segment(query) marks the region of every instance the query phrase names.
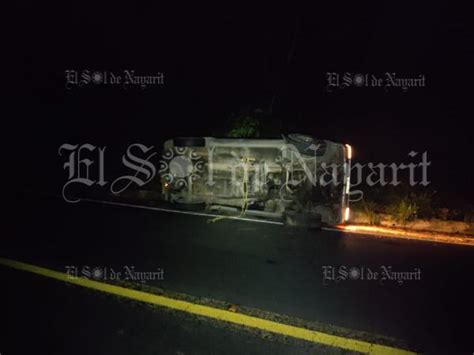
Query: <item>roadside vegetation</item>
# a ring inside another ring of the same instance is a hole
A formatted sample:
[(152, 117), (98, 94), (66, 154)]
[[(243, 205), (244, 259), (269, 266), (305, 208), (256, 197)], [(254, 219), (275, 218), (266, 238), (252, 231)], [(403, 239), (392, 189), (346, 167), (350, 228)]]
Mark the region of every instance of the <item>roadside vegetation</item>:
[(382, 220), (388, 218), (398, 225), (404, 226), (411, 222), (436, 220), (439, 221), (455, 221), (467, 223), (473, 230), (474, 222), (474, 206), (470, 205), (449, 205), (440, 197), (436, 191), (430, 190), (421, 190), (412, 189), (403, 185), (395, 187), (387, 187), (370, 190), (364, 192), (364, 197), (361, 201), (357, 202), (352, 205), (353, 210), (369, 225), (380, 225)]
[(256, 138), (260, 137), (261, 123), (261, 117), (265, 113), (260, 109), (255, 109), (253, 110), (245, 110), (237, 114), (232, 114), (230, 118), (231, 128), (227, 133), (227, 137), (232, 138)]

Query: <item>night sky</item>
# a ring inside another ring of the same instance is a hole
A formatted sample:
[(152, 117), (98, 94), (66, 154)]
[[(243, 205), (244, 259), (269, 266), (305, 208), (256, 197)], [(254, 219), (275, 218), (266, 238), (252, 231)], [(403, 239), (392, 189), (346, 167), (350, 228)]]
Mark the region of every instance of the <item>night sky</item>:
[[(10, 33), (19, 77), (13, 90), (17, 112), (12, 122), (15, 133), (10, 139), (29, 143), (12, 156), (27, 187), (42, 185), (59, 193), (66, 178), (57, 150), (62, 143), (90, 143), (110, 146), (123, 152), (129, 143), (136, 142), (159, 146), (164, 139), (176, 136), (197, 136), (222, 135), (228, 125), (228, 115), (249, 108), (268, 109), (273, 100), (272, 119), (264, 124), (263, 136), (276, 136), (281, 133), (300, 132), (353, 145), (357, 161), (408, 162), (409, 151), (427, 152), (432, 162), (430, 175), (434, 188), (448, 192), (454, 197), (472, 201), (473, 193), (470, 187), (472, 168), (472, 91), (473, 35), (468, 25), (470, 17), (468, 9), (456, 8), (448, 3), (353, 3), (343, 7), (324, 3), (305, 8), (271, 6), (243, 8), (225, 4), (207, 8), (199, 4), (167, 8), (157, 1), (146, 4), (48, 3), (27, 1), (15, 5), (22, 15)], [(125, 68), (144, 75), (164, 74), (164, 84), (143, 89), (88, 85), (67, 90), (65, 86), (65, 70), (80, 70), (121, 72)], [(384, 90), (380, 88), (354, 87), (327, 92), (327, 72), (372, 74), (381, 77), (387, 72), (395, 72), (400, 77), (426, 76), (426, 87)]]

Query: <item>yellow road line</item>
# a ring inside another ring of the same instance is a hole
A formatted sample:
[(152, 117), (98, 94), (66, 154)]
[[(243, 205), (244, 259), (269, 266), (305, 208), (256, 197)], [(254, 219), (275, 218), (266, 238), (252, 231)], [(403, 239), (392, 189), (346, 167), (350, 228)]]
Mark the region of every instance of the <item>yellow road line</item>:
[(143, 302), (214, 319), (274, 333), (325, 345), (368, 354), (413, 354), (415, 353), (393, 347), (333, 335), (268, 320), (202, 305), (166, 297), (83, 278), (74, 278), (64, 273), (29, 264), (4, 258), (0, 258), (0, 265), (7, 266), (19, 270), (26, 271), (76, 285)]

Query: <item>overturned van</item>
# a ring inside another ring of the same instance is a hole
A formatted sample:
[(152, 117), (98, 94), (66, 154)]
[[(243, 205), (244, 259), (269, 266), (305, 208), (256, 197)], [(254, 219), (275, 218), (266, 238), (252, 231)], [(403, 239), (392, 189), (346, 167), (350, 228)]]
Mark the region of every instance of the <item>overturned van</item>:
[(160, 173), (162, 184), (162, 192), (165, 199), (183, 209), (206, 209), (222, 213), (243, 215), (274, 219), (282, 219), (289, 225), (299, 225), (318, 226), (322, 224), (333, 225), (345, 222), (349, 217), (350, 164), (351, 154), (351, 146), (299, 134), (290, 134), (279, 139), (238, 139), (203, 137), (181, 137), (166, 141), (160, 163)]

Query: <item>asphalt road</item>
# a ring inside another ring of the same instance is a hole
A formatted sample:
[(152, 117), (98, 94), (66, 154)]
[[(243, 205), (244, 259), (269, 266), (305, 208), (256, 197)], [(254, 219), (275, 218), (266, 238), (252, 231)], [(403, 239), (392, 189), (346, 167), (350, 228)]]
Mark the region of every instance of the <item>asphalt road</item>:
[(4, 325), (0, 345), (1, 354), (42, 354), (55, 355), (74, 354), (81, 355), (114, 354), (118, 355), (139, 354), (172, 354), (176, 355), (197, 354), (301, 354), (320, 352), (341, 353), (327, 347), (293, 341), (291, 342), (278, 339), (268, 339), (218, 323), (176, 312), (147, 307), (135, 302), (125, 301), (116, 297), (101, 294), (18, 271), (2, 270), (0, 273), (4, 282), (8, 282), (11, 288), (0, 307)]
[[(399, 339), (412, 349), (427, 352), (472, 352), (474, 348), (470, 326), (473, 314), (471, 286), (474, 280), (474, 248), (470, 247), (380, 238), (329, 231), (312, 231), (228, 219), (209, 224), (209, 218), (88, 203), (68, 204), (58, 198), (32, 202), (25, 202), (10, 221), (16, 231), (1, 238), (1, 256), (67, 271), (65, 266), (76, 266), (80, 272), (85, 266), (117, 271), (132, 266), (141, 271), (163, 270), (163, 280), (147, 280), (146, 284), (199, 298), (204, 297), (235, 305)], [(152, 317), (139, 307), (139, 312), (125, 311), (133, 323), (141, 317), (151, 317), (137, 328), (133, 328), (136, 334), (129, 337), (122, 335), (116, 346), (126, 353), (154, 353), (150, 347), (132, 351), (141, 338), (151, 339), (149, 333), (155, 325), (154, 318), (159, 319), (158, 333), (169, 334), (154, 344), (153, 349), (163, 347), (163, 353), (227, 352), (245, 343), (249, 353), (310, 351), (306, 344), (265, 340), (238, 330), (221, 329), (218, 325), (192, 326), (194, 320), (155, 311)], [(11, 297), (5, 304), (14, 303), (13, 309), (22, 305), (16, 293), (50, 294), (44, 313), (26, 312), (21, 316), (24, 322), (36, 324), (40, 319), (48, 323), (50, 315), (57, 322), (73, 329), (94, 316), (90, 313), (80, 313), (82, 320), (65, 315), (74, 305), (68, 293), (80, 295), (77, 291), (49, 292), (46, 285), (54, 281), (28, 276), (17, 276), (15, 281), (1, 270), (4, 288)], [(401, 284), (395, 281), (367, 280), (369, 271), (379, 272), (388, 267), (400, 272), (420, 270), (420, 280), (407, 280)], [(116, 314), (123, 306), (97, 300), (90, 292), (76, 301), (106, 303), (111, 310), (95, 315), (102, 327), (90, 331), (97, 331), (115, 322), (108, 314)], [(364, 273), (364, 280), (355, 274), (339, 281), (324, 278), (323, 269), (328, 266), (337, 268), (341, 266)], [(108, 345), (116, 337), (109, 330), (102, 335)], [(217, 338), (225, 337), (227, 349), (216, 348)], [(58, 338), (57, 331), (41, 337)], [(18, 336), (23, 331), (18, 327), (11, 330)], [(182, 345), (189, 336), (189, 345)]]

